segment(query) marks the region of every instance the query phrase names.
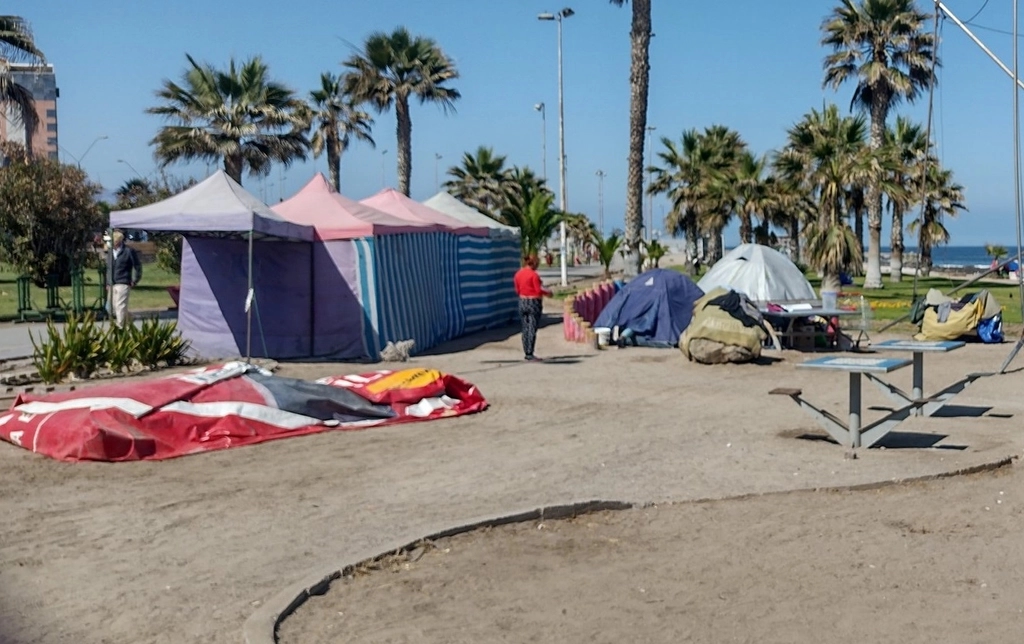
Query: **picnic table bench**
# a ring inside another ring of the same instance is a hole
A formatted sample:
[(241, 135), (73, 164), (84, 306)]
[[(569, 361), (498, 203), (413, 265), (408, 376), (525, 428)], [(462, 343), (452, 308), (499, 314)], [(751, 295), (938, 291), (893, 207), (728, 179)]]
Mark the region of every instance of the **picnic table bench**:
[[(904, 405), (923, 398), (924, 380), (924, 362), (923, 357), (925, 353), (943, 353), (956, 350), (965, 346), (965, 342), (955, 340), (941, 341), (888, 340), (874, 345), (876, 350), (886, 350), (912, 352), (913, 369), (912, 390), (910, 394), (871, 373), (864, 373), (865, 377), (878, 386), (883, 392), (897, 403)], [(971, 373), (935, 394), (928, 397), (928, 402), (914, 410), (914, 415), (930, 416), (947, 404), (977, 379), (990, 375), (992, 373)]]
[(771, 390), (768, 394), (789, 396), (816, 420), (840, 444), (851, 448), (870, 447), (890, 432), (927, 401), (914, 400), (899, 409), (893, 411), (869, 425), (862, 427), (861, 418), (861, 375), (887, 373), (912, 365), (912, 360), (904, 358), (890, 358), (827, 356), (810, 360), (800, 364), (796, 368), (841, 372), (849, 374), (848, 405), (849, 413), (847, 422), (805, 400), (800, 389), (778, 388)]

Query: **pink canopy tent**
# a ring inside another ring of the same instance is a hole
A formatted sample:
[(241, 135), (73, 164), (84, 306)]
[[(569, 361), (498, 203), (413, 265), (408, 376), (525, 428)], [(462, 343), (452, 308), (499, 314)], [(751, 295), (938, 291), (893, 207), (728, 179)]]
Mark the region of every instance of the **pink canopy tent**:
[(474, 226), (417, 202), (395, 190), (387, 187), (373, 196), (363, 199), (360, 203), (377, 209), (407, 221), (423, 224), (436, 224), (455, 234), (487, 237), (490, 233), (490, 229), (486, 227)]
[(333, 190), (322, 173), (318, 173), (292, 197), (272, 207), (272, 211), (288, 221), (314, 227), (317, 237), (322, 240), (353, 239), (377, 235), (436, 231), (445, 230), (440, 223), (416, 221), (398, 217), (346, 197)]

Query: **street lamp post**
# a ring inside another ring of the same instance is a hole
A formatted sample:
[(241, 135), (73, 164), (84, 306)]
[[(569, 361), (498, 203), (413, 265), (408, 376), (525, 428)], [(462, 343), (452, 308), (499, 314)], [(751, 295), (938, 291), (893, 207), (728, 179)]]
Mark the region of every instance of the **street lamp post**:
[(79, 169), (81, 169), (81, 164), (89, 152), (96, 143), (102, 140), (105, 140), (109, 138), (107, 135), (102, 135), (93, 140), (82, 155), (77, 160)]
[(604, 226), (603, 207), (603, 180), (607, 173), (600, 169), (595, 173), (598, 178), (598, 230), (603, 237), (605, 230)]
[(434, 157), (435, 159), (435, 191), (439, 191), (439, 161), (443, 158), (441, 154), (435, 153)]
[(646, 130), (648, 134), (648, 227), (647, 236), (649, 242), (654, 240), (653, 211), (653, 193), (650, 192), (650, 186), (652, 182), (652, 175), (651, 168), (653, 165), (653, 133), (657, 128), (654, 126), (647, 126)]
[(139, 179), (145, 181), (146, 179), (134, 166), (127, 161), (123, 159), (117, 159), (117, 162), (124, 164), (131, 170), (132, 170)]
[[(558, 93), (559, 115), (559, 163), (560, 185), (560, 209), (564, 214), (568, 207), (567, 200), (565, 140), (564, 135), (564, 98), (563, 75), (562, 46), (562, 21), (575, 14), (571, 8), (566, 7), (554, 14), (548, 13), (542, 13), (538, 15), (538, 19), (544, 21), (553, 21), (557, 22), (558, 64)], [(561, 286), (567, 286), (567, 259), (566, 255), (567, 239), (566, 223), (563, 219), (560, 225), (560, 252)]]
[(546, 181), (547, 179), (546, 162), (546, 109), (545, 103), (542, 102), (535, 104), (534, 109), (540, 112), (542, 120), (542, 178)]
[(386, 179), (385, 160), (386, 154), (390, 151), (386, 149), (381, 152), (382, 160), (382, 188), (386, 188)]

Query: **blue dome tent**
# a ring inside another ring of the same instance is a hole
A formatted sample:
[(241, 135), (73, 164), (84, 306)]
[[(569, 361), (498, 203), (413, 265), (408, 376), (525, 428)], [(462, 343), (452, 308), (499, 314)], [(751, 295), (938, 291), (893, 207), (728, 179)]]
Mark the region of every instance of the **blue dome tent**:
[(705, 294), (691, 279), (676, 271), (665, 269), (654, 269), (640, 275), (624, 286), (605, 307), (595, 322), (595, 327), (620, 328), (620, 332), (629, 329), (639, 345), (646, 346), (676, 347), (682, 333), (688, 326), (692, 317), (694, 302)]

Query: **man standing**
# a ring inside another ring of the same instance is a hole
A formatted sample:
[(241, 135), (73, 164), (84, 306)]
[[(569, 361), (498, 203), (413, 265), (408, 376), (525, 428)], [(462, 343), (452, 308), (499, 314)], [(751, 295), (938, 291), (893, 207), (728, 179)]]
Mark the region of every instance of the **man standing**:
[(111, 265), (111, 308), (115, 324), (122, 327), (130, 322), (130, 317), (128, 308), (130, 289), (135, 287), (142, 277), (142, 267), (141, 262), (136, 251), (125, 244), (124, 235), (121, 231), (114, 231), (112, 236)]

